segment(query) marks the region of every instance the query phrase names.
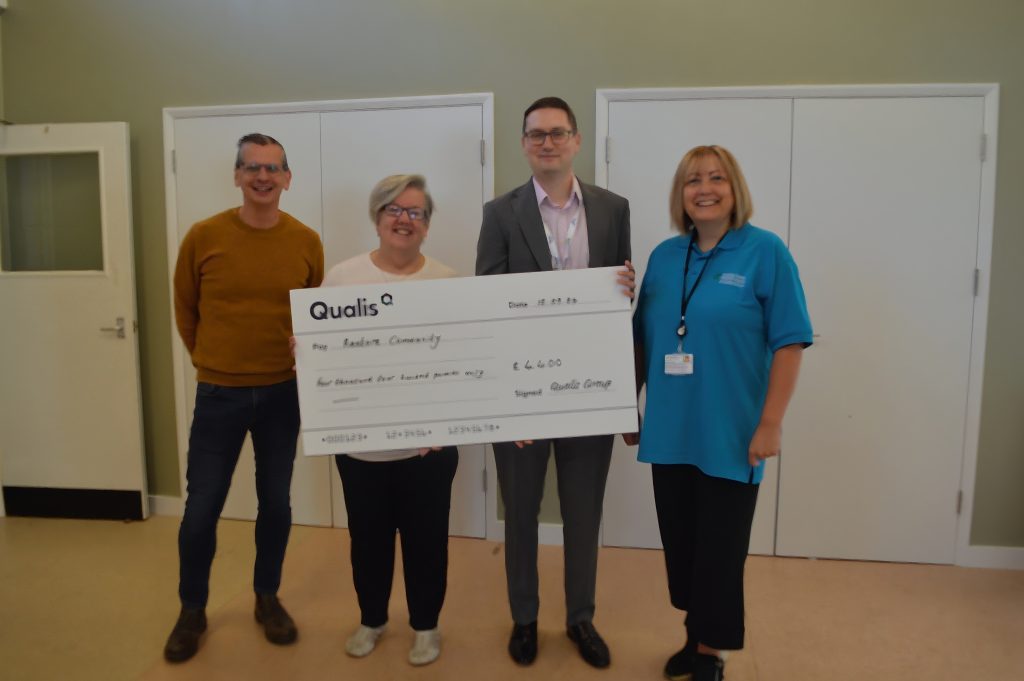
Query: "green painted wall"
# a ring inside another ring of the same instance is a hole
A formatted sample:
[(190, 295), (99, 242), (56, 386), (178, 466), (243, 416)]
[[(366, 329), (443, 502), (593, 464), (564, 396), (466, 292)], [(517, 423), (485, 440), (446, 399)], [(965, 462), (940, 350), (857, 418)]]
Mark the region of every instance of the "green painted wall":
[(848, 0), (729, 0), (714, 3), (685, 0), (582, 0), (499, 2), (480, 0), (176, 0), (170, 3), (153, 0), (13, 0), (0, 28), (6, 118), (19, 122), (126, 120), (131, 124), (134, 201), (146, 441), (152, 492), (178, 495), (162, 159), (162, 107), (492, 91), (496, 98), (496, 190), (502, 193), (524, 180), (529, 173), (518, 148), (517, 132), (523, 107), (538, 96), (557, 92), (576, 106), (585, 140), (577, 170), (585, 180), (593, 179), (594, 92), (595, 88), (857, 83), (994, 82), (1002, 84), (991, 304), (972, 542), (1024, 547), (1024, 363), (1018, 358), (1024, 343), (1024, 317), (1019, 299), (1024, 287), (1024, 126), (1024, 4), (1018, 0)]
[(0, 119), (2, 119), (4, 114), (3, 113), (3, 17), (0, 15)]
[[(4, 120), (3, 95), (3, 79), (2, 56), (3, 52), (2, 41), (2, 32), (3, 20), (0, 15), (0, 120)], [(0, 164), (0, 206), (4, 206), (7, 204), (7, 187), (6, 164)], [(8, 234), (6, 225), (0, 225), (0, 240), (6, 240)], [(2, 478), (2, 461), (0, 461), (0, 478)], [(5, 211), (0, 207), (0, 215)], [(1, 222), (4, 217), (0, 217)], [(4, 125), (0, 122), (0, 126)]]
[(2, 58), (3, 50), (3, 39), (2, 41), (4, 19), (0, 15), (0, 119), (3, 119), (4, 115), (3, 79), (3, 62)]

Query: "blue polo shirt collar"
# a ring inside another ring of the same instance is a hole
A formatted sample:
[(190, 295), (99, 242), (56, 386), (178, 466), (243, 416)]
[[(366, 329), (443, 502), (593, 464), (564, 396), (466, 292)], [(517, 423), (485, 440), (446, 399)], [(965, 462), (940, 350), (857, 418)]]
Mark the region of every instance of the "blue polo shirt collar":
[[(728, 251), (734, 250), (740, 248), (746, 241), (751, 231), (748, 227), (750, 223), (748, 222), (735, 229), (728, 230), (716, 247), (717, 250)], [(702, 252), (698, 249), (695, 249), (695, 255), (699, 258), (705, 258), (715, 251)], [(687, 239), (690, 239), (683, 244), (683, 248), (689, 248), (689, 243), (693, 238), (693, 231)]]

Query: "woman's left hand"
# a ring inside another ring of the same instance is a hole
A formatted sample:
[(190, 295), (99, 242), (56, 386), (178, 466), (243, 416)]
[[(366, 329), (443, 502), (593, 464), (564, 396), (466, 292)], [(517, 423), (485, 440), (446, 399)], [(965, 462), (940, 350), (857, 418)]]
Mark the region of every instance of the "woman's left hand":
[(619, 285), (622, 286), (623, 293), (632, 300), (635, 296), (635, 269), (630, 261), (626, 260), (624, 264), (624, 268), (617, 271)]
[(751, 466), (756, 466), (769, 457), (777, 456), (780, 452), (781, 446), (781, 425), (760, 423), (757, 428), (750, 443), (748, 453), (748, 461)]

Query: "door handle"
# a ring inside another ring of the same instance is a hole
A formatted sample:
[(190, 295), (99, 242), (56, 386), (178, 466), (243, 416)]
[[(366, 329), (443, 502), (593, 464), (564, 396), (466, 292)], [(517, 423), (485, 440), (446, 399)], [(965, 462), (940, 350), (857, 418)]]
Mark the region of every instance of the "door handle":
[(117, 337), (122, 339), (126, 337), (125, 326), (125, 319), (122, 317), (117, 317), (115, 321), (115, 327), (101, 327), (99, 331), (115, 333)]

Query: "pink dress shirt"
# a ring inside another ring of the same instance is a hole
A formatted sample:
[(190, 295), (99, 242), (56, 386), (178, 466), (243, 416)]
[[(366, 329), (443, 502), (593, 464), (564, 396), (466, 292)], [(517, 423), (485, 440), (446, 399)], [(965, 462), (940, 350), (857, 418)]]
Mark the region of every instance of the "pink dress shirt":
[[(586, 219), (582, 195), (578, 179), (574, 176), (570, 199), (562, 206), (555, 205), (537, 180), (532, 178), (542, 220), (554, 237), (562, 269), (581, 269), (589, 267), (589, 249)], [(571, 225), (575, 219), (576, 226), (570, 240)], [(553, 268), (556, 268), (554, 257), (552, 258)]]

